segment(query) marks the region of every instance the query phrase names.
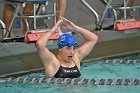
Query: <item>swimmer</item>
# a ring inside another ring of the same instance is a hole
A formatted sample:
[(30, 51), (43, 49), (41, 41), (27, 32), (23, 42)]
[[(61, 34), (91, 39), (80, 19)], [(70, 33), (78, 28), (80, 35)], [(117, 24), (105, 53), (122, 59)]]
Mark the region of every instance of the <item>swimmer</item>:
[[(37, 50), (41, 59), (43, 62), (45, 70), (45, 74), (50, 77), (63, 78), (75, 78), (80, 77), (81, 73), (80, 72), (80, 63), (91, 51), (94, 47), (98, 39), (98, 36), (90, 31), (76, 25), (72, 22), (63, 17), (61, 17), (61, 18), (54, 26), (51, 30), (40, 38), (36, 43)], [(84, 40), (83, 44), (79, 46), (78, 47), (78, 43), (73, 35), (66, 33), (61, 34), (58, 40), (58, 44), (59, 51), (57, 55), (54, 55), (46, 46), (47, 42), (48, 44), (49, 39), (54, 33), (58, 33), (60, 26), (67, 30), (74, 31), (75, 31), (83, 36)]]

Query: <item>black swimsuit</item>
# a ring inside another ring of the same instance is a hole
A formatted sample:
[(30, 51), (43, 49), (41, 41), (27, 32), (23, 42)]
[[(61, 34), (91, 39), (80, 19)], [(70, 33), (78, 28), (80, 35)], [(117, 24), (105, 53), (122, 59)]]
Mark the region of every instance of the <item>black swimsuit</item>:
[[(76, 67), (76, 63), (75, 66), (70, 68), (64, 67), (60, 65), (59, 69), (55, 75), (54, 77), (59, 78), (75, 78), (80, 77), (81, 74), (77, 66)], [(74, 63), (75, 63), (75, 62), (74, 61)]]

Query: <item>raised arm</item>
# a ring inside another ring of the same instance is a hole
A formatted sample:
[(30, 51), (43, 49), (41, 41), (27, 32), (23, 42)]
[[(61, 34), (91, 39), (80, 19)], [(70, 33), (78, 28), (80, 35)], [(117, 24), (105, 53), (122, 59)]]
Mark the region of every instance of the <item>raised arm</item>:
[(64, 18), (62, 18), (64, 22), (65, 26), (64, 28), (66, 29), (73, 30), (80, 33), (83, 37), (84, 38), (84, 42), (81, 46), (77, 48), (77, 51), (79, 58), (80, 61), (88, 55), (91, 51), (95, 45), (98, 39), (98, 36), (95, 34), (91, 32), (90, 31), (76, 25), (70, 21)]
[(76, 26), (75, 29), (75, 31), (80, 32), (84, 39), (83, 38), (84, 42), (78, 49), (78, 51), (80, 59), (81, 60), (87, 56), (91, 51), (95, 45), (98, 39), (98, 36), (95, 34), (85, 29), (78, 26)]
[(59, 20), (51, 30), (44, 35), (37, 41), (36, 45), (39, 55), (42, 60), (44, 64), (50, 64), (52, 62), (54, 55), (50, 52), (46, 46), (50, 37), (55, 33), (59, 30), (58, 29), (62, 22), (62, 20)]

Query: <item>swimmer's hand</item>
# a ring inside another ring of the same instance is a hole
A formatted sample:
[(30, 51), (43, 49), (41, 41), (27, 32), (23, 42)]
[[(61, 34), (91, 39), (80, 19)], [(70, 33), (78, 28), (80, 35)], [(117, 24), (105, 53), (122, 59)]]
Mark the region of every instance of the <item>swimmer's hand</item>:
[(77, 25), (74, 24), (74, 23), (63, 17), (59, 17), (63, 20), (62, 25), (62, 27), (67, 30), (75, 30), (76, 27), (77, 29)]

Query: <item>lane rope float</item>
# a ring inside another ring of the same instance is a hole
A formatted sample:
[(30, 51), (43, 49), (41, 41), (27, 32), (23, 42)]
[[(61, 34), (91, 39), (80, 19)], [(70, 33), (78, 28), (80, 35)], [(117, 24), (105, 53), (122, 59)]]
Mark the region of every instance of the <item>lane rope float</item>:
[(138, 79), (95, 79), (79, 78), (35, 78), (37, 77), (33, 78), (23, 78), (20, 77), (16, 78), (12, 78), (0, 79), (0, 83), (8, 83), (12, 82), (23, 83), (42, 83), (53, 84), (57, 84), (72, 85), (140, 85), (140, 80)]

